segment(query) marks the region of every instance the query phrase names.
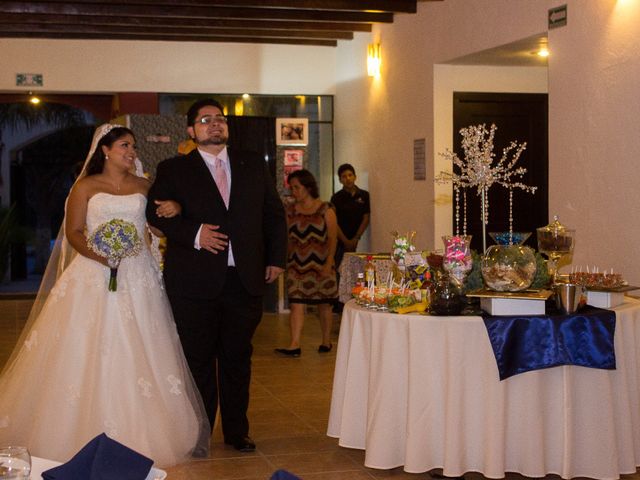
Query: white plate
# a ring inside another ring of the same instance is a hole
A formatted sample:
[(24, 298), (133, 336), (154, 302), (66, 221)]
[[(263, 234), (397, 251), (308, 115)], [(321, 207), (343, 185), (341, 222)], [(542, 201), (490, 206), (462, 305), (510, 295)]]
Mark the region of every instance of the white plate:
[[(42, 479), (42, 472), (54, 467), (61, 465), (61, 462), (54, 461), (32, 456), (32, 462), (31, 479)], [(163, 480), (167, 477), (167, 473), (163, 470), (156, 468), (151, 468), (151, 469), (145, 480)]]

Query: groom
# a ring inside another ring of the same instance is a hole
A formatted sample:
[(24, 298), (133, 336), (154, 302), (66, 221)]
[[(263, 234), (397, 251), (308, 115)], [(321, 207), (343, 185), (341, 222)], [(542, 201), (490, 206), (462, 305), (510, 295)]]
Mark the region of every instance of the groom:
[[(193, 104), (187, 112), (187, 132), (198, 147), (187, 155), (168, 159), (158, 165), (155, 181), (148, 194), (147, 216), (149, 223), (163, 231), (168, 240), (163, 272), (167, 291), (186, 358), (200, 392), (212, 429), (219, 400), (223, 435), (226, 443), (243, 452), (255, 451), (255, 444), (249, 436), (247, 413), (251, 372), (252, 338), (262, 314), (262, 299), (266, 283), (274, 282), (285, 267), (287, 242), (286, 222), (283, 207), (264, 159), (256, 154), (227, 147), (228, 128), (222, 105), (212, 99), (202, 99)], [(181, 204), (182, 214), (171, 218), (158, 217), (154, 200), (171, 199)]]

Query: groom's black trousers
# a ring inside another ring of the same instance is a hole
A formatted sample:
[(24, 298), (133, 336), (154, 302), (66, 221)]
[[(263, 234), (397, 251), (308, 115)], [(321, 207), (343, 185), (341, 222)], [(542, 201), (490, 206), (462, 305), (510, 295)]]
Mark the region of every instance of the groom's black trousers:
[(247, 416), (251, 373), (252, 337), (262, 317), (262, 296), (251, 296), (244, 288), (234, 267), (229, 267), (226, 272), (225, 284), (219, 295), (214, 298), (193, 298), (173, 295), (169, 296), (177, 328), (187, 361), (203, 400), (212, 430), (214, 425), (219, 400), (223, 433), (225, 440), (230, 442), (248, 435), (249, 426)]

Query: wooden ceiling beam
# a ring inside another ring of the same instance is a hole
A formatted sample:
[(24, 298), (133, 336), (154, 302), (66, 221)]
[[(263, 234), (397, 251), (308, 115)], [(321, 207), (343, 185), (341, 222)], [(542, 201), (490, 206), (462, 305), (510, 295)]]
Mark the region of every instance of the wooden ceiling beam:
[(159, 5), (154, 3), (149, 5), (133, 4), (122, 4), (116, 5), (112, 3), (50, 2), (41, 1), (33, 2), (21, 2), (1, 1), (0, 6), (0, 13), (44, 14), (91, 15), (108, 15), (154, 17), (168, 16), (178, 18), (224, 18), (247, 19), (294, 20), (341, 22), (388, 23), (393, 23), (393, 13), (384, 13), (353, 11), (338, 11), (268, 8), (250, 8), (220, 7), (173, 5)]
[(183, 35), (170, 36), (164, 35), (149, 35), (137, 36), (133, 39), (131, 34), (124, 35), (118, 34), (74, 34), (70, 33), (66, 34), (54, 33), (29, 33), (29, 34), (9, 32), (3, 32), (0, 27), (0, 37), (9, 38), (38, 38), (61, 39), (88, 39), (111, 40), (127, 40), (180, 41), (205, 42), (217, 43), (226, 42), (230, 43), (283, 44), (315, 46), (324, 46), (337, 47), (337, 40), (307, 39), (293, 38), (255, 37), (239, 36), (235, 37), (227, 36), (191, 36), (187, 37)]
[(84, 16), (62, 15), (26, 14), (9, 13), (0, 16), (0, 24), (28, 24), (32, 23), (43, 24), (105, 25), (114, 25), (136, 27), (171, 27), (196, 29), (201, 28), (267, 29), (278, 30), (285, 30), (293, 28), (300, 30), (329, 31), (371, 32), (372, 28), (371, 24), (365, 23), (333, 22), (303, 22), (299, 21), (293, 22), (269, 20), (265, 21), (257, 20), (211, 19), (190, 19), (167, 17), (136, 17), (114, 16)]
[(0, 38), (43, 38), (149, 40), (262, 43), (280, 43), (306, 45), (337, 46), (337, 40), (352, 40), (355, 32), (372, 32), (372, 24), (393, 23), (395, 13), (417, 13), (417, 1), (444, 1), (440, 0), (71, 0), (10, 1), (0, 0)]
[[(275, 8), (301, 10), (301, 9), (345, 11), (407, 13), (417, 13), (417, 0), (205, 0), (181, 0), (179, 5), (186, 6), (211, 7), (243, 7), (269, 9)], [(136, 0), (135, 3), (142, 4), (165, 5), (176, 5), (175, 0)], [(95, 4), (106, 3), (105, 0), (77, 0), (73, 3)], [(130, 3), (125, 0), (115, 0), (109, 3), (123, 5)], [(64, 0), (43, 0), (48, 3), (69, 3)]]
[(102, 35), (108, 39), (110, 34), (127, 35), (134, 39), (151, 35), (181, 36), (187, 40), (191, 37), (199, 37), (210, 36), (221, 37), (225, 36), (234, 37), (240, 36), (245, 37), (259, 37), (292, 38), (349, 40), (353, 39), (353, 32), (316, 31), (306, 30), (292, 30), (248, 29), (244, 30), (219, 28), (199, 28), (195, 30), (187, 31), (183, 28), (169, 27), (142, 27), (132, 31), (130, 27), (126, 26), (105, 25), (95, 26), (71, 24), (0, 24), (0, 33), (22, 33), (26, 31), (32, 34), (44, 34), (49, 33), (82, 35), (91, 34)]

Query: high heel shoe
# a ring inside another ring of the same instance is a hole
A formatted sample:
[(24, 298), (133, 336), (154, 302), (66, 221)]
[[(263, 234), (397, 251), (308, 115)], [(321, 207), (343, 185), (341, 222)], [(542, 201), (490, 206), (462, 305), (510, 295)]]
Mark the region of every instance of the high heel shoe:
[(276, 347), (275, 352), (286, 356), (293, 357), (299, 357), (301, 354), (301, 348), (288, 349), (282, 348), (277, 348)]
[(318, 348), (318, 352), (321, 353), (327, 353), (331, 351), (332, 349), (332, 344), (331, 342), (328, 346), (323, 344), (321, 344)]

